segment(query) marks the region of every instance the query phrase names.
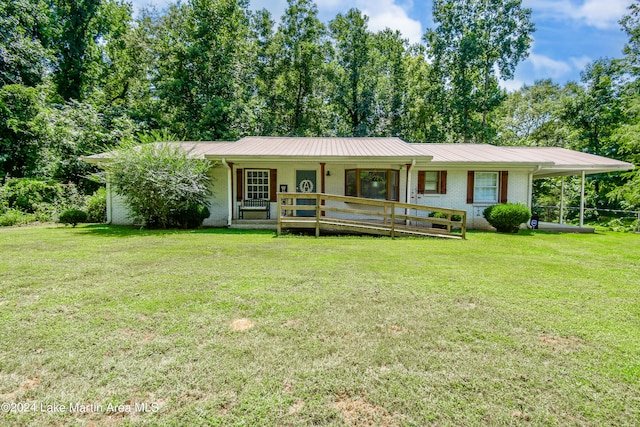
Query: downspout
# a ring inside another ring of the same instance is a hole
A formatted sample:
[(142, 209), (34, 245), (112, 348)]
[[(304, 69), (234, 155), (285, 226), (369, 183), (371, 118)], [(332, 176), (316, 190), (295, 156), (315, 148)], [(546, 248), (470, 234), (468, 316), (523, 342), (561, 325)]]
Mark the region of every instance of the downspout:
[(106, 223), (110, 225), (111, 225), (112, 221), (112, 210), (113, 204), (111, 186), (109, 182), (107, 180), (106, 185), (106, 189), (108, 196), (107, 201), (106, 199), (107, 207), (107, 219)]
[(233, 206), (232, 171), (231, 166), (226, 162), (225, 158), (222, 158), (222, 163), (227, 167), (228, 173), (227, 182), (228, 180), (228, 190), (227, 188), (228, 196), (228, 220), (227, 225), (229, 228), (232, 224)]
[(407, 164), (407, 180), (406, 186), (407, 184), (406, 193), (406, 203), (411, 203), (410, 194), (411, 196), (411, 176), (410, 172), (413, 167), (414, 167), (416, 163), (416, 159), (413, 159), (411, 164)]
[[(406, 192), (406, 203), (409, 204), (411, 203), (411, 197), (410, 199), (411, 193), (411, 169), (415, 166), (416, 162), (416, 159), (413, 159), (411, 164), (407, 164), (407, 180), (406, 187), (407, 185)], [(405, 215), (409, 215), (409, 210), (405, 208)], [(410, 225), (410, 221), (407, 219), (405, 222), (406, 225)]]

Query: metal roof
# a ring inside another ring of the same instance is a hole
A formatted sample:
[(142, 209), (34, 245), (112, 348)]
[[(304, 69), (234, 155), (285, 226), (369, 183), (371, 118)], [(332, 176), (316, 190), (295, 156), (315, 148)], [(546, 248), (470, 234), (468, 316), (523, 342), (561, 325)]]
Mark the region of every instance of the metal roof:
[[(225, 159), (229, 161), (275, 161), (330, 160), (381, 162), (397, 161), (408, 162), (415, 160), (419, 167), (431, 166), (436, 167), (494, 167), (507, 166), (532, 168), (535, 177), (573, 175), (583, 172), (590, 174), (630, 170), (634, 168), (633, 164), (604, 157), (556, 147), (508, 147), (483, 144), (409, 144), (399, 138), (307, 137), (265, 137), (254, 136), (243, 138), (235, 142), (175, 142), (197, 158)], [(98, 163), (110, 157), (110, 153), (103, 153), (83, 158), (90, 163)]]
[[(533, 174), (537, 177), (545, 177), (569, 175), (573, 175), (577, 172), (584, 172), (588, 174), (592, 174), (621, 171), (626, 171), (634, 169), (634, 165), (630, 163), (592, 154), (556, 147), (499, 147), (506, 151), (522, 156), (540, 164), (540, 169)], [(545, 163), (552, 163), (552, 166), (544, 166)]]
[(355, 138), (347, 137), (343, 138), (335, 137), (328, 138), (304, 137), (253, 137), (244, 137), (235, 143), (201, 143), (195, 146), (195, 151), (201, 152), (207, 156), (244, 157), (258, 158), (262, 157), (297, 158), (305, 157), (324, 158), (419, 158), (426, 156), (399, 138)]
[(518, 153), (510, 152), (501, 147), (485, 144), (458, 143), (452, 144), (424, 143), (426, 144), (409, 144), (413, 147), (425, 155), (429, 155), (433, 157), (431, 164), (438, 164), (443, 163), (450, 164), (457, 163), (461, 164), (478, 163), (504, 163), (524, 165), (538, 164), (539, 162), (531, 160)]

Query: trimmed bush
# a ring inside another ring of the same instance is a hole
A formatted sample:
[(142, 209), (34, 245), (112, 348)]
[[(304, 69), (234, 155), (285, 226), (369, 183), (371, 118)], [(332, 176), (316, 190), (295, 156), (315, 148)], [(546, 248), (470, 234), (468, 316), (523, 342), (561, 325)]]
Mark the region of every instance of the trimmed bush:
[(86, 210), (88, 217), (88, 222), (97, 223), (105, 223), (107, 219), (106, 208), (106, 190), (103, 186), (91, 196), (87, 198), (86, 206)]
[(70, 209), (61, 213), (59, 217), (59, 222), (66, 225), (70, 224), (74, 227), (79, 223), (86, 222), (88, 217), (87, 213), (83, 211), (75, 209)]
[(520, 204), (507, 203), (490, 206), (483, 211), (484, 218), (499, 232), (518, 233), (521, 223), (526, 223), (529, 219), (531, 215), (530, 211), (524, 205)]

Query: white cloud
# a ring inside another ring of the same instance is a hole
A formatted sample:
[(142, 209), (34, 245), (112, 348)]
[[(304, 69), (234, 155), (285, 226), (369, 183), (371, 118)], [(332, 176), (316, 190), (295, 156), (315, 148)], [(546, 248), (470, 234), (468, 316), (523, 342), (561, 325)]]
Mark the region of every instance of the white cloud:
[(280, 19), (286, 9), (287, 5), (287, 0), (251, 0), (250, 3), (249, 8), (253, 10), (257, 10), (266, 9), (272, 14), (272, 18), (277, 22), (280, 22)]
[(572, 0), (525, 0), (524, 5), (533, 9), (547, 18), (561, 20), (570, 20), (577, 21), (583, 24), (601, 29), (609, 29), (618, 26), (618, 22), (627, 12), (627, 8), (629, 4), (629, 0), (585, 0), (578, 3)]
[(501, 88), (505, 89), (509, 92), (514, 92), (520, 89), (526, 84), (528, 84), (524, 81), (519, 79), (511, 79), (513, 80), (504, 81), (500, 81), (499, 84)]
[(159, 11), (164, 9), (168, 7), (170, 3), (175, 3), (175, 1), (169, 0), (132, 0), (134, 15), (143, 9), (148, 8), (146, 9), (151, 9), (155, 6)]
[[(352, 7), (358, 8), (369, 17), (369, 29), (375, 32), (389, 28), (393, 30), (398, 30), (412, 43), (420, 43), (423, 33), (423, 29), (420, 21), (410, 18), (407, 11), (413, 7), (413, 0), (357, 0), (349, 2), (342, 0), (315, 0), (318, 10), (320, 19), (326, 24), (339, 13), (345, 13)], [(253, 10), (266, 9), (270, 11), (274, 20), (278, 23), (287, 6), (287, 0), (251, 0), (249, 8)], [(167, 7), (169, 3), (174, 3), (178, 0), (132, 0), (135, 13), (144, 8), (154, 4), (159, 10)]]
[(574, 67), (578, 70), (584, 70), (587, 66), (589, 64), (594, 61), (593, 60), (593, 59), (587, 56), (583, 56), (579, 57), (573, 57), (569, 58)]
[(422, 25), (420, 21), (410, 18), (407, 12), (413, 5), (413, 0), (357, 0), (350, 2), (346, 2), (343, 0), (316, 0), (320, 14), (323, 17), (328, 21), (332, 19), (339, 13), (345, 13), (351, 8), (358, 8), (361, 12), (369, 17), (369, 30), (376, 32), (389, 28), (393, 30), (398, 30), (402, 33), (403, 37), (408, 39), (412, 43), (420, 43), (423, 33)]
[(550, 78), (555, 79), (559, 79), (573, 71), (571, 65), (565, 62), (556, 60), (544, 55), (538, 54), (532, 52), (529, 57), (525, 62), (529, 62), (532, 66), (536, 74), (548, 76)]
[(403, 37), (408, 39), (412, 43), (420, 43), (423, 34), (422, 23), (409, 17), (405, 9), (395, 4), (394, 0), (371, 0), (364, 2), (358, 2), (367, 4), (362, 8), (362, 12), (369, 16), (369, 28), (373, 31), (380, 31), (389, 28), (393, 30), (398, 30), (402, 33)]

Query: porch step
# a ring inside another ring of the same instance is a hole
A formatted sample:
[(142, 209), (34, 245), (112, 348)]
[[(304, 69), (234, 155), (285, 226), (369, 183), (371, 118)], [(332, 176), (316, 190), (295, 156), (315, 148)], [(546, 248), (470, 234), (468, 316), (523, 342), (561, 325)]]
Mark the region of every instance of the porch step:
[(256, 230), (277, 230), (277, 220), (234, 220), (229, 228), (237, 229)]

